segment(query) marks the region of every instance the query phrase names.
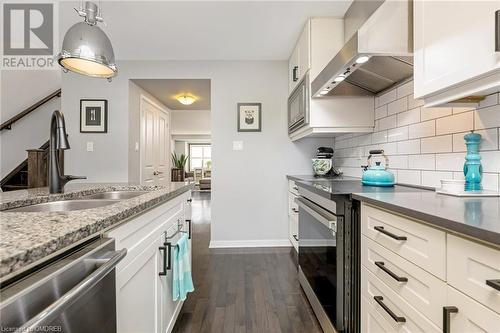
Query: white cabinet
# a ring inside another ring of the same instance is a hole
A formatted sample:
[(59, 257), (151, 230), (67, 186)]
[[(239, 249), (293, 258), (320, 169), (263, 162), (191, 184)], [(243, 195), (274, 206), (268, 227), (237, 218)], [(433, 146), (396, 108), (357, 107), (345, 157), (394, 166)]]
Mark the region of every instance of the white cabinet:
[(289, 59), (289, 94), (293, 90), (306, 73), (310, 70), (310, 81), (312, 82), (320, 72), (333, 57), (343, 45), (343, 32), (344, 34), (343, 20), (335, 18), (311, 18), (306, 22)]
[(298, 222), (298, 206), (295, 201), (298, 195), (298, 189), (294, 181), (289, 180), (288, 205), (288, 210), (289, 232), (289, 240), (297, 252), (298, 250), (299, 229)]
[(119, 271), (116, 276), (117, 298), (117, 331), (121, 333), (154, 332), (166, 332), (161, 329), (161, 313), (159, 313), (160, 303), (161, 279), (159, 278), (160, 266), (162, 263), (161, 253), (157, 249), (162, 244), (160, 237), (153, 236), (146, 240), (150, 245), (130, 262), (129, 265)]
[[(185, 217), (189, 214), (191, 194), (187, 192), (147, 212), (124, 223), (108, 232), (106, 236), (114, 238), (117, 249), (127, 248), (127, 256), (117, 265), (116, 272), (117, 318), (117, 329), (119, 333), (160, 333), (171, 332), (183, 302), (172, 300), (172, 270), (167, 270), (166, 275), (159, 275), (165, 270), (164, 259), (168, 253), (160, 249), (165, 244), (165, 236), (174, 234), (180, 223), (186, 232), (190, 226)], [(175, 243), (181, 233), (168, 241)]]
[(448, 257), (447, 263), (448, 281), (449, 284), (469, 295), (476, 300), (500, 314), (500, 290), (496, 289), (486, 281), (500, 285), (500, 251), (453, 235), (448, 235), (447, 239), (448, 247), (447, 255)]
[(289, 92), (292, 92), (299, 82), (299, 52), (298, 48), (295, 48), (292, 53), (289, 59), (288, 72), (289, 76), (288, 80), (289, 84)]
[(447, 306), (454, 306), (458, 312), (450, 313), (449, 316), (450, 323), (449, 328), (449, 333), (498, 333), (500, 330), (500, 314), (496, 313), (473, 300), (473, 299), (450, 286), (448, 286), (447, 291), (448, 291)]
[[(500, 279), (500, 248), (475, 242), (427, 225), (422, 221), (413, 220), (363, 203), (361, 207), (361, 256), (362, 260), (361, 279), (361, 324), (362, 332), (425, 332), (440, 331), (452, 333), (459, 332), (467, 333), (478, 332), (500, 332), (500, 293), (497, 284)], [(399, 322), (390, 314), (406, 318)], [(384, 228), (376, 230), (376, 225)]]
[(430, 1), (416, 0), (414, 4), (414, 81), (415, 97), (424, 99), (427, 106), (440, 105), (473, 95), (485, 95), (500, 90), (500, 53), (495, 50), (496, 31), (495, 24), (496, 11), (500, 9), (500, 0), (476, 1)]
[(390, 213), (367, 205), (362, 205), (362, 233), (393, 252), (423, 268), (438, 277), (444, 280), (446, 273), (446, 236), (444, 232), (424, 225), (407, 218)]
[(304, 28), (298, 40), (296, 48), (298, 52), (298, 75), (301, 79), (311, 67), (310, 54), (312, 52), (311, 47), (311, 25), (312, 20), (308, 20), (304, 27)]

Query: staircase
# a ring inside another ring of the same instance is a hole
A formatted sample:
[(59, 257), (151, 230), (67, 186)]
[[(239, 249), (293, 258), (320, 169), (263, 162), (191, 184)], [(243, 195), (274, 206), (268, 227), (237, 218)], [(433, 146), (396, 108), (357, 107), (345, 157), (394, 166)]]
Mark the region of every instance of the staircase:
[[(3, 191), (8, 191), (24, 189), (31, 187), (39, 187), (47, 185), (48, 173), (48, 163), (49, 141), (47, 141), (38, 149), (34, 149), (28, 150), (28, 158), (22, 162), (6, 176), (0, 181), (0, 186)], [(29, 186), (35, 184), (39, 186)], [(37, 177), (36, 174), (42, 174)], [(39, 158), (38, 155), (42, 155)]]
[[(28, 149), (28, 157), (23, 161), (0, 181), (0, 188), (4, 191), (8, 191), (24, 189), (35, 187), (46, 186), (48, 178), (48, 161), (49, 141), (47, 141), (37, 149)], [(0, 126), (0, 131), (9, 130), (13, 130), (13, 124), (22, 119), (26, 116), (54, 98), (61, 96), (61, 89), (58, 89), (34, 104), (3, 123)]]

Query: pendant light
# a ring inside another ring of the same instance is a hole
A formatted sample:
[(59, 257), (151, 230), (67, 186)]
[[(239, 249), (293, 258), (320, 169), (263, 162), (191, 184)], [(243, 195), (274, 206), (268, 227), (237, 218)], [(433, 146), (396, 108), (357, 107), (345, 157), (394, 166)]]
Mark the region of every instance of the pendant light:
[(79, 9), (75, 9), (80, 17), (84, 17), (84, 22), (80, 22), (73, 25), (65, 34), (62, 46), (62, 50), (58, 57), (58, 63), (63, 67), (65, 71), (70, 71), (91, 77), (106, 78), (110, 81), (117, 73), (113, 49), (110, 41), (106, 34), (96, 25), (100, 22), (104, 22), (98, 7), (95, 3), (87, 1), (83, 7), (83, 3)]

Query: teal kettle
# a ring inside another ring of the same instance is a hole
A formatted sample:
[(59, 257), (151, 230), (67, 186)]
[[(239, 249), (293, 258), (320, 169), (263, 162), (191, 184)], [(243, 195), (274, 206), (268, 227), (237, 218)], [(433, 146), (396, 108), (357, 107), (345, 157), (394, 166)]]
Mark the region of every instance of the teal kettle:
[[(367, 161), (368, 165), (363, 166), (362, 184), (372, 186), (380, 186), (387, 187), (395, 185), (395, 178), (393, 173), (387, 170), (388, 166), (388, 159), (383, 150), (370, 150), (369, 154)], [(373, 155), (382, 155), (385, 160), (385, 165), (381, 165), (381, 162), (375, 162), (375, 165), (371, 165), (371, 160)]]

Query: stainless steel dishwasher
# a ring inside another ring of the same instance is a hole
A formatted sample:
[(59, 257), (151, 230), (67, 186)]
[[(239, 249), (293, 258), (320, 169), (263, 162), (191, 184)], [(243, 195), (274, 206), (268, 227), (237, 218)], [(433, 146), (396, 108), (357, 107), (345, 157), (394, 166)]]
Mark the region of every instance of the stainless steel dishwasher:
[(72, 252), (18, 281), (13, 282), (0, 290), (0, 332), (40, 332), (103, 333), (116, 332), (116, 307), (115, 268), (119, 261), (126, 256), (126, 248), (115, 252), (114, 239), (100, 238)]

